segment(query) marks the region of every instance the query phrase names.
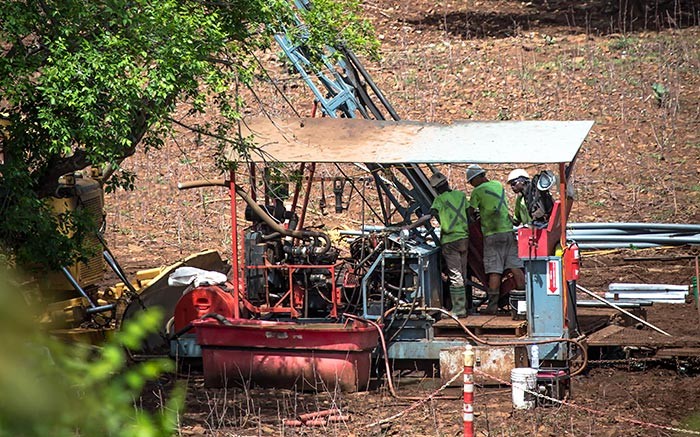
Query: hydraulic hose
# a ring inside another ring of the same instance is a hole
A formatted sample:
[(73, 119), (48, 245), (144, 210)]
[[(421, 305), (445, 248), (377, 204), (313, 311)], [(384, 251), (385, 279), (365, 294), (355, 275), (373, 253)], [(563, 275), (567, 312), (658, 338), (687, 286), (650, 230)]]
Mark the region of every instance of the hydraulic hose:
[[(404, 319), (402, 324), (389, 340), (390, 343), (395, 340), (398, 336), (403, 330), (408, 323), (414, 311), (418, 304), (418, 299), (414, 298), (412, 305), (409, 312)], [(401, 270), (398, 291), (399, 289), (399, 299), (402, 297), (403, 285), (405, 270), (405, 249), (406, 248), (402, 247)]]
[[(225, 318), (224, 316), (217, 313), (208, 313), (204, 315), (195, 320), (202, 320), (211, 318), (216, 320), (223, 325), (232, 326), (232, 323)], [(181, 329), (170, 336), (168, 340), (176, 339), (180, 337), (194, 328), (194, 325), (190, 322)], [(166, 326), (166, 330), (172, 329), (170, 320)]]
[[(311, 237), (321, 239), (326, 243), (317, 253), (324, 254), (330, 250), (331, 246), (331, 241), (327, 234), (318, 231), (296, 230), (287, 229), (278, 223), (262, 208), (252, 198), (242, 187), (236, 184), (235, 189), (236, 193), (246, 202), (253, 212), (259, 216), (273, 231), (285, 236), (301, 239)], [(216, 186), (229, 187), (231, 182), (223, 179), (215, 179), (211, 180), (197, 180), (179, 183), (177, 188), (181, 190), (185, 189), (210, 186)]]
[[(417, 310), (430, 311), (437, 311), (447, 316), (456, 321), (460, 328), (476, 342), (488, 346), (520, 346), (535, 345), (555, 343), (571, 343), (580, 349), (583, 362), (580, 367), (569, 375), (573, 377), (581, 373), (586, 367), (588, 363), (588, 355), (587, 350), (578, 339), (572, 339), (564, 338), (530, 341), (516, 341), (490, 342), (479, 337), (470, 330), (456, 317), (447, 311), (441, 308), (428, 307), (424, 307)], [(383, 319), (398, 309), (398, 306), (389, 309), (385, 312), (382, 318)]]
[[(417, 400), (423, 400), (423, 397), (413, 397), (399, 396), (397, 393), (393, 384), (393, 380), (387, 351), (386, 342), (382, 328), (378, 323), (355, 315), (344, 313), (343, 316), (348, 318), (366, 323), (374, 327), (377, 331), (379, 335), (384, 357), (385, 370), (387, 375), (387, 382), (390, 393), (396, 399), (416, 401)], [(461, 397), (435, 397), (436, 400), (455, 400), (463, 398)]]

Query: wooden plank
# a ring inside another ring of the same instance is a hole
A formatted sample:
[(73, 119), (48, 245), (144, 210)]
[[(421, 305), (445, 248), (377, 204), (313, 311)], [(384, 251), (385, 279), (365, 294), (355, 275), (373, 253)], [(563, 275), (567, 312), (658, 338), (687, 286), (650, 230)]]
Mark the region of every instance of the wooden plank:
[(606, 347), (617, 346), (621, 347), (628, 346), (644, 347), (656, 349), (664, 348), (669, 349), (690, 348), (688, 349), (700, 348), (700, 340), (692, 337), (667, 337), (655, 332), (647, 330), (641, 330), (629, 327), (624, 327), (612, 325), (590, 335), (587, 339), (587, 343), (589, 347)]
[(609, 325), (600, 330), (599, 330), (588, 336), (586, 341), (589, 347), (592, 346), (610, 346), (619, 344), (619, 341), (609, 339), (609, 337), (619, 333), (625, 328), (617, 325)]
[(484, 328), (511, 328), (516, 329), (527, 325), (527, 321), (523, 320), (514, 320), (510, 317), (495, 317), (487, 321), (481, 326)]
[[(473, 328), (480, 327), (492, 319), (496, 318), (496, 316), (490, 315), (471, 315), (464, 318), (459, 318), (460, 322), (469, 328)], [(445, 318), (436, 322), (433, 326), (441, 328), (446, 327), (459, 327), (456, 321), (450, 318)]]
[[(460, 320), (468, 329), (478, 336), (513, 337), (520, 337), (527, 333), (527, 321), (523, 320), (514, 320), (509, 316), (475, 315)], [(435, 336), (450, 336), (465, 337), (467, 335), (457, 323), (457, 322), (451, 319), (444, 319), (433, 324)]]
[(655, 356), (659, 358), (665, 358), (688, 357), (700, 357), (700, 348), (663, 348), (665, 349), (660, 349), (656, 352)]
[[(606, 325), (615, 318), (620, 318), (625, 326), (635, 326), (638, 322), (630, 317), (612, 308), (577, 308), (577, 314), (580, 328), (582, 332), (588, 334), (597, 331), (602, 327)], [(636, 316), (646, 320), (647, 316), (647, 311), (645, 307), (640, 307), (629, 311)]]

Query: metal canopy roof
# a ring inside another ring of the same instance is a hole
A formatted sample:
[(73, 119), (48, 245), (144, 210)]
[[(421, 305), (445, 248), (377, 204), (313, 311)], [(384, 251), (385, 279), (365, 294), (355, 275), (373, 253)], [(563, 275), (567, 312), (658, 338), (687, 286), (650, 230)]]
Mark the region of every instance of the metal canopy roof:
[[(243, 136), (253, 134), (260, 150), (251, 151), (252, 161), (367, 163), (397, 164), (402, 163), (549, 163), (570, 162), (575, 156), (592, 126), (594, 121), (458, 121), (449, 125), (408, 121), (382, 121), (359, 119), (316, 118), (286, 119), (250, 118), (244, 121)], [(238, 155), (230, 154), (230, 159), (235, 160)]]

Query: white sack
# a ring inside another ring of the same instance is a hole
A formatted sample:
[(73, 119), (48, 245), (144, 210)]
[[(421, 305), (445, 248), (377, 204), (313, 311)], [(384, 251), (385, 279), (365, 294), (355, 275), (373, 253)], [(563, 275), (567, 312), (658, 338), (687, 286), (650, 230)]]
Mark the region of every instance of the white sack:
[(225, 283), (227, 279), (226, 275), (222, 273), (214, 271), (209, 271), (193, 267), (184, 266), (178, 268), (168, 277), (168, 286), (179, 286), (188, 285), (194, 282), (194, 286), (197, 287), (203, 285), (217, 285)]

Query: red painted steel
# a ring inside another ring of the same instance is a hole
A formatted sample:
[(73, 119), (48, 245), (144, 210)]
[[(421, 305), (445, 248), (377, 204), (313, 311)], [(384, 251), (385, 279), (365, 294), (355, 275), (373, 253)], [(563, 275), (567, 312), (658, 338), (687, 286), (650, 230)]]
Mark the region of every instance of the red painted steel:
[(337, 388), (349, 392), (366, 390), (369, 383), (372, 350), (378, 345), (378, 333), (374, 328), (364, 323), (351, 321), (344, 324), (336, 323), (311, 323), (307, 324), (239, 319), (230, 319), (231, 325), (224, 325), (210, 319), (192, 322), (197, 329), (197, 340), (202, 349), (205, 385), (215, 387), (236, 385), (242, 382), (252, 382), (260, 386), (306, 390), (333, 390)]
[(560, 213), (562, 205), (558, 199), (554, 204), (551, 214), (549, 224), (546, 229), (541, 229), (530, 227), (522, 227), (518, 229), (518, 256), (524, 259), (554, 255), (555, 247), (559, 243), (561, 231), (561, 217)]
[[(232, 294), (218, 286), (202, 286), (194, 289), (183, 295), (178, 301), (175, 308), (174, 319), (174, 328), (176, 332), (182, 329), (191, 322), (206, 314), (211, 313), (219, 314), (225, 317), (233, 317), (235, 313), (236, 303)], [(234, 286), (231, 284), (226, 284), (230, 287)]]
[(236, 198), (235, 175), (235, 170), (230, 170), (230, 197), (231, 219), (232, 227), (231, 231), (232, 241), (232, 276), (234, 287), (235, 285), (233, 296), (235, 305), (234, 310), (234, 318), (240, 318), (238, 289), (239, 285), (239, 258), (238, 241), (237, 218)]
[[(566, 230), (568, 214), (569, 209), (567, 209), (568, 204), (566, 182), (566, 167), (565, 163), (559, 163), (560, 183), (560, 200), (562, 203), (561, 208), (560, 231), (560, 246), (562, 249), (566, 247)], [(564, 279), (562, 282), (562, 298), (563, 326), (566, 330), (568, 326), (569, 295), (567, 283)], [(562, 263), (562, 272), (561, 276), (564, 278), (568, 278), (568, 267), (566, 263)]]
[[(321, 269), (328, 270), (330, 274), (329, 282), (331, 285), (331, 297), (332, 307), (329, 316), (332, 318), (338, 318), (338, 305), (342, 296), (337, 286), (336, 271), (343, 263), (337, 263), (333, 265), (316, 265), (272, 264), (246, 266), (244, 268), (262, 270), (266, 275), (268, 270), (287, 270), (287, 274), (288, 290), (275, 302), (270, 302), (268, 298), (267, 304), (250, 310), (256, 313), (265, 313), (288, 314), (293, 318), (298, 318), (302, 315), (297, 309), (303, 306), (305, 290), (299, 285), (294, 282), (293, 275), (297, 270), (319, 270)], [(269, 283), (266, 277), (265, 284)], [(287, 305), (284, 304), (286, 299)]]

